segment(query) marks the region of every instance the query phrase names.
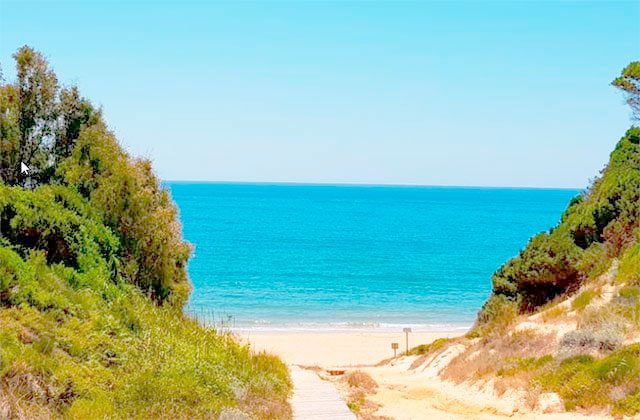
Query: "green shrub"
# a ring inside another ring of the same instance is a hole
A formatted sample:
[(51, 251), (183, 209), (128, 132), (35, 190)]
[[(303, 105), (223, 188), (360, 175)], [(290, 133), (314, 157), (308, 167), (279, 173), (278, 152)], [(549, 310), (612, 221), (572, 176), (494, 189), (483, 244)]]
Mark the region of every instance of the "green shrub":
[(640, 287), (636, 286), (626, 286), (622, 288), (621, 288), (619, 292), (620, 297), (633, 301), (639, 300), (640, 296)]
[(640, 413), (640, 390), (639, 390), (621, 399), (614, 402), (614, 406), (612, 412), (613, 415), (621, 415), (632, 416)]
[(582, 292), (573, 299), (572, 304), (572, 310), (581, 310), (588, 306), (591, 302), (594, 297), (598, 297), (599, 293), (593, 289), (589, 289)]
[(163, 189), (152, 171), (150, 162), (132, 159), (122, 151), (113, 135), (101, 124), (96, 124), (81, 132), (71, 156), (58, 167), (58, 175), (68, 186), (81, 192), (89, 204), (120, 239), (120, 262), (118, 273), (125, 279), (141, 288), (159, 302), (170, 300), (180, 305), (186, 301), (190, 290), (186, 269), (186, 264), (192, 248), (183, 240), (176, 207), (172, 201), (167, 190)]
[(60, 263), (84, 272), (98, 268), (106, 270), (115, 268), (119, 244), (114, 234), (97, 219), (90, 216), (79, 195), (68, 189), (57, 186), (43, 186), (33, 191), (20, 188), (0, 185), (0, 217), (2, 221), (4, 238), (25, 256), (32, 250), (38, 250), (43, 252), (49, 264)]
[[(591, 356), (579, 355), (564, 360), (556, 365), (550, 365), (539, 374), (534, 381), (546, 391), (557, 392), (563, 399), (567, 409), (582, 408), (586, 409), (594, 407), (604, 408), (614, 405), (614, 413), (634, 415), (640, 412), (640, 407), (637, 403), (637, 394), (640, 389), (640, 344), (635, 344), (620, 349), (602, 359), (596, 359)], [(614, 390), (623, 394), (621, 398), (614, 399)]]
[(581, 251), (572, 241), (570, 237), (560, 231), (555, 231), (550, 234), (540, 234), (534, 237), (520, 255), (510, 261), (496, 272), (493, 278), (494, 293), (512, 297), (521, 297), (520, 304), (521, 310), (526, 311), (536, 308), (551, 300), (556, 296), (576, 286), (580, 280), (579, 273), (575, 266), (579, 259)]
[(582, 252), (581, 258), (579, 260), (576, 265), (577, 271), (587, 278), (594, 279), (606, 273), (611, 266), (612, 262), (609, 253), (609, 251), (605, 243), (594, 243)]
[(541, 357), (524, 357), (526, 358), (519, 357), (508, 360), (506, 366), (504, 366), (497, 371), (497, 375), (502, 377), (513, 376), (520, 373), (534, 371), (539, 369), (552, 362), (554, 356), (548, 355)]
[(424, 355), (438, 350), (442, 348), (447, 344), (451, 342), (451, 338), (438, 338), (428, 344), (422, 344), (417, 346), (410, 349), (409, 354), (412, 355)]

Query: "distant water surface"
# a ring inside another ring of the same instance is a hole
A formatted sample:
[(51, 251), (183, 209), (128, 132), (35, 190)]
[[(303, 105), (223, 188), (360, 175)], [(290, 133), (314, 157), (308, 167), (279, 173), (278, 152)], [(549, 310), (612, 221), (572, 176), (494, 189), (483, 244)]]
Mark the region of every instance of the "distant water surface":
[(490, 276), (499, 266), (523, 247), (531, 236), (554, 225), (576, 190), (422, 187), (191, 183), (169, 182), (173, 197), (179, 206), (186, 239), (195, 245), (195, 252), (189, 264), (189, 272), (194, 288), (188, 307), (192, 311), (227, 320), (234, 327), (265, 329), (396, 329), (403, 325), (422, 330), (462, 328), (470, 325), (491, 289)]

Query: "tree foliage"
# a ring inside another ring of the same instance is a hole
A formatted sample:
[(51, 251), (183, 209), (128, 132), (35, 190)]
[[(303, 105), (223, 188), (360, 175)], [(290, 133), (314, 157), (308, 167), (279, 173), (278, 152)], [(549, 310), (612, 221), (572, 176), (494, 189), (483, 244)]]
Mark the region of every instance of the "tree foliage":
[(3, 229), (2, 241), (27, 258), (32, 251), (43, 251), (48, 264), (61, 264), (85, 272), (99, 267), (112, 279), (116, 273), (119, 241), (109, 228), (93, 215), (91, 210), (76, 191), (57, 185), (47, 185), (32, 191), (17, 187), (10, 187), (0, 184), (0, 219)]
[[(17, 79), (15, 83), (7, 83), (0, 85), (0, 178), (8, 185), (24, 185), (28, 181), (37, 184), (48, 183), (55, 171), (55, 166), (71, 153), (74, 144), (83, 126), (90, 125), (100, 120), (100, 112), (93, 107), (89, 101), (81, 97), (76, 87), (60, 88), (56, 74), (49, 67), (48, 63), (42, 54), (25, 45), (14, 54)], [(29, 178), (21, 173), (21, 163), (25, 163), (31, 170)]]
[[(35, 188), (38, 193), (33, 199), (50, 194), (53, 185), (57, 195), (75, 197), (73, 201), (89, 209), (94, 221), (107, 227), (118, 239), (117, 260), (110, 275), (134, 283), (160, 304), (169, 300), (179, 304), (186, 302), (190, 288), (185, 268), (191, 248), (183, 241), (177, 210), (170, 197), (153, 172), (149, 161), (129, 157), (106, 126), (99, 111), (75, 87), (61, 88), (56, 75), (40, 52), (26, 46), (19, 49), (15, 55), (17, 81), (0, 85), (0, 177), (7, 186)], [(39, 198), (30, 205), (35, 210), (28, 213), (16, 213), (21, 196), (12, 189), (3, 188), (0, 192), (0, 202), (11, 202), (0, 209), (0, 224), (5, 240), (20, 249), (29, 248), (43, 250), (51, 262), (60, 262), (77, 267), (73, 251), (75, 218), (61, 211), (55, 219), (56, 200), (49, 206)], [(31, 168), (31, 173), (27, 177), (19, 171), (21, 161)]]
[(101, 124), (96, 124), (83, 130), (70, 157), (60, 165), (58, 173), (63, 183), (77, 189), (88, 200), (91, 207), (98, 210), (106, 225), (112, 228), (121, 238), (122, 246), (120, 274), (126, 279), (152, 294), (153, 298), (161, 302), (170, 297), (181, 303), (185, 302), (190, 290), (186, 272), (186, 264), (190, 254), (190, 246), (182, 240), (181, 227), (177, 217), (177, 210), (166, 190), (162, 188), (148, 160), (132, 159), (122, 150), (114, 136)]
[(612, 81), (612, 85), (618, 88), (624, 92), (626, 96), (626, 101), (632, 110), (632, 116), (636, 121), (640, 121), (640, 61), (636, 61), (631, 63), (622, 70), (621, 75)]
[(640, 229), (640, 147), (638, 143), (640, 128), (632, 127), (619, 142), (611, 155), (610, 161), (600, 177), (583, 194), (571, 201), (558, 226), (545, 233), (535, 236), (519, 254), (499, 269), (493, 276), (493, 291), (491, 297), (479, 315), (479, 322), (490, 322), (497, 301), (504, 305), (507, 301), (516, 306), (520, 312), (528, 312), (548, 302), (557, 295), (576, 290), (591, 274), (594, 267), (602, 266), (601, 261), (618, 257), (636, 243)]

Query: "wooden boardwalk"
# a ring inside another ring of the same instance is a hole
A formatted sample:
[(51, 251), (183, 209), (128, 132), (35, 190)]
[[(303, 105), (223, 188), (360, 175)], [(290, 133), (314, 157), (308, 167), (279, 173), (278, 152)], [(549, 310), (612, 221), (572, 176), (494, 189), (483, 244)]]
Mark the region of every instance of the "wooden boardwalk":
[(345, 402), (341, 397), (335, 387), (329, 382), (320, 379), (316, 373), (312, 371), (303, 369), (297, 366), (290, 366), (291, 377), (294, 384), (294, 392), (291, 401), (294, 419), (299, 420), (356, 420), (355, 414), (350, 411)]

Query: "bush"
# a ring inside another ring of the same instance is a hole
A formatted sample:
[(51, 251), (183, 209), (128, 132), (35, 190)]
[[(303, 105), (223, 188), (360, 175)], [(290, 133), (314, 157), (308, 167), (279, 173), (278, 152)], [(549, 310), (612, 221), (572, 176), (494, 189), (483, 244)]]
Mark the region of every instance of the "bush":
[(621, 346), (624, 340), (624, 336), (617, 329), (609, 328), (610, 329), (584, 330), (577, 330), (566, 333), (562, 338), (560, 342), (560, 353), (577, 354), (587, 353), (592, 350), (601, 351), (611, 351), (615, 350)]
[(534, 237), (520, 255), (498, 270), (493, 279), (495, 293), (514, 297), (521, 296), (520, 306), (521, 310), (531, 310), (551, 300), (557, 295), (575, 287), (580, 281), (579, 273), (575, 267), (580, 255), (580, 250), (567, 236), (557, 231), (550, 234), (541, 234)]
[[(0, 181), (9, 186), (47, 187), (45, 192), (39, 194), (16, 215), (14, 205), (24, 205), (10, 201), (20, 197), (18, 192), (6, 193), (0, 215), (0, 224), (4, 227), (11, 218), (13, 236), (1, 239), (3, 244), (44, 250), (49, 261), (77, 267), (78, 252), (70, 248), (76, 241), (69, 236), (78, 222), (68, 213), (55, 215), (60, 206), (49, 206), (45, 199), (59, 193), (62, 207), (110, 228), (119, 241), (117, 275), (138, 286), (159, 303), (173, 301), (180, 305), (186, 301), (190, 289), (185, 268), (191, 249), (182, 239), (176, 208), (152, 171), (150, 162), (129, 157), (107, 129), (100, 112), (81, 96), (76, 87), (60, 88), (57, 77), (42, 54), (25, 45), (15, 53), (17, 79), (15, 83), (0, 83), (0, 113), (4, 116), (0, 122)], [(32, 169), (28, 177), (21, 173), (16, 163), (23, 161)], [(65, 189), (51, 186), (60, 182), (69, 188)], [(37, 212), (46, 212), (45, 217), (38, 219)], [(79, 206), (70, 209), (66, 205)]]
[[(95, 109), (87, 99), (81, 97), (76, 87), (60, 88), (56, 74), (49, 67), (48, 63), (42, 54), (27, 46), (23, 46), (14, 55), (17, 79), (15, 83), (0, 83), (0, 112), (3, 116), (0, 121), (0, 180), (9, 185), (42, 185), (52, 181), (57, 165), (70, 154), (82, 129), (100, 121), (102, 117), (100, 111)], [(29, 178), (25, 177), (17, 164), (23, 161), (30, 169)]]
[(116, 233), (120, 240), (120, 264), (118, 274), (128, 281), (136, 285), (158, 302), (173, 301), (180, 305), (186, 301), (190, 290), (186, 269), (186, 264), (192, 248), (182, 239), (181, 225), (178, 220), (176, 207), (172, 201), (167, 190), (163, 189), (152, 171), (150, 161), (134, 160), (122, 151), (113, 135), (100, 123), (82, 131), (72, 155), (59, 166), (58, 175), (70, 188), (77, 189), (111, 229)]

